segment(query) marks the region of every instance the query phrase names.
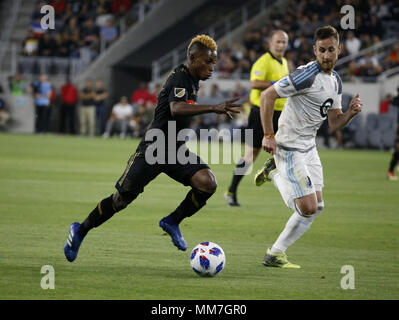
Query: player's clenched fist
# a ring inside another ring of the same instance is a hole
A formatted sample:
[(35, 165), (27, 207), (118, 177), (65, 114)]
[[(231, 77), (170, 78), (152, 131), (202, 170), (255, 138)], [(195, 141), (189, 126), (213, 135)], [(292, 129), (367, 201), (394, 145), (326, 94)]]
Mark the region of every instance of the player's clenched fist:
[(354, 115), (355, 115), (362, 111), (363, 104), (359, 97), (359, 94), (357, 94), (351, 101), (349, 107), (350, 112)]
[(274, 136), (275, 135), (265, 135), (262, 141), (262, 146), (265, 151), (273, 155), (275, 154), (276, 150), (276, 142)]

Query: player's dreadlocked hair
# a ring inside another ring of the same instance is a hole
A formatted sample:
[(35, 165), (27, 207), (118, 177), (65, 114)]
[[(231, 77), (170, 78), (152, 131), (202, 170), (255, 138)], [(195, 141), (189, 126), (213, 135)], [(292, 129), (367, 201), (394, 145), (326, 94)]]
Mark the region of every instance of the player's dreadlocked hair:
[(188, 46), (187, 51), (187, 57), (191, 54), (193, 50), (190, 50), (194, 47), (197, 47), (197, 49), (205, 49), (205, 48), (209, 49), (213, 51), (217, 51), (217, 44), (210, 36), (202, 34), (193, 38)]

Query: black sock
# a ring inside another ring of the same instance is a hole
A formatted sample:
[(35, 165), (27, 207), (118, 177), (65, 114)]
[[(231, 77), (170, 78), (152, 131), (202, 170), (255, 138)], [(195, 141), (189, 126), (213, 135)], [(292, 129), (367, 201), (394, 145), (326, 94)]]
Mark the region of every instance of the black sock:
[(207, 200), (214, 194), (212, 193), (206, 192), (193, 188), (188, 193), (185, 198), (180, 204), (175, 211), (170, 214), (170, 216), (175, 223), (179, 224), (185, 218), (191, 216), (201, 209), (205, 205)]
[(98, 204), (89, 215), (81, 224), (79, 231), (80, 236), (85, 236), (91, 229), (99, 226), (106, 221), (112, 217), (117, 211), (113, 203), (113, 194), (111, 196), (102, 200)]
[(238, 185), (243, 177), (248, 168), (249, 164), (246, 163), (243, 158), (241, 158), (236, 166), (230, 187), (229, 187), (228, 191), (234, 194), (235, 194), (237, 189)]
[(390, 169), (388, 170), (393, 172), (396, 165), (398, 164), (399, 160), (399, 151), (395, 151), (393, 154), (390, 164), (389, 168)]

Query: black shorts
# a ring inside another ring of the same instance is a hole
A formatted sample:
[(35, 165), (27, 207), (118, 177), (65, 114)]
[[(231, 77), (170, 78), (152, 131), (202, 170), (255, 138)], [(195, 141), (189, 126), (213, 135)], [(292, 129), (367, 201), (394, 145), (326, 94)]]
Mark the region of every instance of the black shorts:
[(135, 153), (129, 158), (126, 169), (121, 177), (120, 177), (115, 186), (121, 195), (137, 195), (143, 191), (145, 186), (154, 179), (161, 173), (165, 173), (170, 177), (186, 186), (189, 186), (191, 177), (198, 171), (204, 169), (209, 169), (209, 166), (203, 162), (201, 158), (187, 149), (187, 151), (190, 155), (190, 158), (196, 159), (195, 163), (180, 164), (176, 159), (176, 164), (157, 164), (159, 163), (150, 164), (146, 161), (145, 154), (145, 150), (137, 149)]
[[(253, 131), (253, 145), (249, 145), (254, 148), (261, 148), (262, 146), (262, 142), (264, 134), (260, 116), (260, 107), (254, 106), (254, 104), (251, 108), (251, 110), (248, 118), (248, 122), (247, 129), (252, 129)], [(281, 112), (282, 111), (277, 111), (275, 110), (273, 114), (273, 122), (274, 132), (276, 133), (278, 129), (278, 120), (280, 116)]]

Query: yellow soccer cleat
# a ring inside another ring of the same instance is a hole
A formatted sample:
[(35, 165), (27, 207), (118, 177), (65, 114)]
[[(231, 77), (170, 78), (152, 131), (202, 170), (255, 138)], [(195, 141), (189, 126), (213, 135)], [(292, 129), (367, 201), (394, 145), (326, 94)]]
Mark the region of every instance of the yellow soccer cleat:
[(256, 186), (261, 186), (264, 182), (269, 181), (271, 181), (270, 174), (270, 172), (276, 169), (274, 158), (272, 157), (267, 160), (262, 168), (263, 169), (258, 170), (254, 178), (254, 182)]
[(265, 256), (263, 262), (264, 265), (268, 267), (289, 268), (295, 269), (299, 269), (302, 268), (298, 265), (292, 263), (287, 260), (287, 255), (284, 253), (272, 253), (269, 247)]

